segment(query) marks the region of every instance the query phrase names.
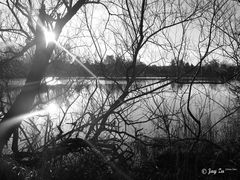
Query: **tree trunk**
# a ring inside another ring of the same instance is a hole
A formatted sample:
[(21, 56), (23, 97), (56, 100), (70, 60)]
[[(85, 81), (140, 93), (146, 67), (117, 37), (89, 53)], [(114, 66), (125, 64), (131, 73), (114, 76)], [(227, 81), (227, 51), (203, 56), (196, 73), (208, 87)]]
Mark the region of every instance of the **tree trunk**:
[[(31, 69), (28, 75), (24, 86), (19, 94), (8, 112), (0, 123), (0, 156), (2, 153), (3, 147), (7, 142), (15, 130), (15, 129), (19, 127), (23, 119), (22, 119), (21, 115), (28, 113), (31, 111), (33, 103), (34, 103), (35, 97), (39, 91), (41, 81), (44, 76), (46, 69), (48, 66), (50, 57), (51, 57), (55, 44), (51, 43), (46, 46), (46, 43), (43, 26), (46, 22), (46, 15), (44, 2), (39, 11), (39, 21), (37, 24), (35, 38), (36, 36), (36, 48)], [(63, 18), (58, 18), (56, 22), (54, 31), (56, 34), (56, 39), (58, 38), (62, 30), (65, 25), (77, 12), (87, 1), (85, 0), (78, 0), (75, 5), (71, 7)]]
[(7, 142), (14, 131), (20, 126), (22, 119), (21, 115), (28, 113), (31, 109), (35, 99), (36, 95), (39, 91), (41, 81), (44, 75), (54, 48), (54, 44), (52, 43), (46, 46), (46, 42), (43, 27), (39, 24), (44, 24), (40, 18), (41, 23), (38, 23), (36, 29), (36, 46), (35, 55), (34, 55), (31, 69), (27, 77), (25, 84), (22, 89), (19, 95), (18, 95), (10, 109), (0, 124), (0, 155), (4, 146)]
[(19, 128), (16, 128), (13, 133), (12, 148), (13, 153), (18, 153), (18, 142), (19, 136), (18, 132)]
[[(21, 92), (17, 97), (15, 101), (10, 109), (0, 124), (0, 131), (1, 129), (0, 138), (0, 154), (2, 151), (3, 147), (7, 142), (11, 135), (17, 127), (19, 127), (23, 119), (18, 119), (17, 117), (24, 114), (28, 113), (31, 109), (35, 99), (36, 94), (39, 92), (40, 84), (45, 72), (48, 65), (49, 60), (52, 53), (53, 49), (52, 47), (48, 48), (45, 47), (45, 40), (43, 39), (39, 41), (44, 41), (44, 43), (39, 42), (37, 45), (33, 62), (31, 70), (28, 76), (24, 86), (21, 91)], [(8, 124), (12, 124), (9, 127)]]

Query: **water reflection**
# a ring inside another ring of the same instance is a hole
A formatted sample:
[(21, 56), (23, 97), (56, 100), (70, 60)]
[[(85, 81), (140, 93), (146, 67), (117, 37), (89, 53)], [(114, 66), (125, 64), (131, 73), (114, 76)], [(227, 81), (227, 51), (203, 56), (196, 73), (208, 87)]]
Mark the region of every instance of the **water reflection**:
[(107, 93), (116, 94), (120, 94), (118, 93), (122, 92), (126, 85), (122, 83), (114, 83), (106, 82), (102, 84), (99, 84), (99, 86), (100, 90), (105, 91)]
[[(102, 79), (98, 81), (91, 79), (74, 78), (64, 79), (47, 79), (43, 83), (40, 91), (35, 101), (35, 105), (47, 109), (49, 113), (47, 117), (39, 117), (32, 120), (36, 122), (41, 118), (43, 119), (41, 129), (50, 118), (55, 126), (54, 130), (57, 135), (60, 131), (66, 131), (73, 130), (75, 133), (84, 137), (88, 134), (90, 136), (100, 128), (101, 121), (95, 122), (97, 118), (102, 116), (111, 107), (121, 94), (126, 85), (125, 81), (121, 80), (114, 82)], [(104, 128), (110, 132), (107, 136), (114, 136), (114, 131), (118, 128), (128, 132), (133, 135), (137, 134), (141, 131), (142, 134), (153, 136), (161, 136), (168, 135), (182, 137), (190, 136), (191, 132), (186, 127), (186, 125), (193, 130), (197, 129), (197, 126), (189, 116), (187, 109), (187, 105), (189, 89), (189, 84), (184, 84), (172, 83), (171, 85), (161, 88), (157, 91), (132, 100), (123, 104), (110, 114), (106, 121)], [(206, 133), (210, 127), (216, 122), (230, 112), (236, 103), (234, 99), (236, 97), (229, 90), (229, 86), (222, 84), (194, 84), (192, 90), (190, 104), (190, 108), (196, 118), (202, 122), (202, 127)], [(164, 82), (159, 82), (156, 80), (149, 80), (145, 81), (137, 81), (131, 88), (132, 92), (130, 92), (126, 99), (139, 96), (143, 93), (163, 85)], [(16, 85), (12, 80), (9, 84), (10, 87), (4, 89), (1, 96), (1, 101), (11, 105), (21, 88), (17, 85), (24, 83), (16, 81)], [(212, 131), (206, 135), (212, 137)], [(222, 126), (219, 122), (218, 128)]]
[(173, 90), (174, 91), (176, 91), (181, 90), (184, 85), (183, 83), (173, 83), (172, 82), (171, 87)]

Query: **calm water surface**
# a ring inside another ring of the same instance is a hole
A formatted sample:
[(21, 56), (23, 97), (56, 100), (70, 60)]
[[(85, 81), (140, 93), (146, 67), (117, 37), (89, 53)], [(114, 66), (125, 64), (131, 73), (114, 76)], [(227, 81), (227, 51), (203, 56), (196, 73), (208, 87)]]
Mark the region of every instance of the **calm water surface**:
[[(88, 112), (87, 116), (81, 120), (82, 125), (88, 123), (90, 118), (94, 115), (100, 114), (108, 110), (111, 104), (120, 96), (125, 85), (125, 81), (120, 80), (115, 83), (109, 80), (102, 79), (97, 81), (93, 79), (74, 78), (64, 79), (47, 77), (43, 82), (43, 86), (40, 94), (36, 100), (40, 100), (46, 103), (40, 107), (45, 109), (45, 113), (52, 122), (53, 126), (59, 124), (63, 119), (62, 126), (63, 130), (67, 130), (71, 127), (71, 123), (80, 118), (84, 113)], [(118, 109), (122, 117), (126, 118), (130, 124), (127, 128), (125, 124), (119, 121), (119, 115), (110, 115), (109, 122), (119, 123), (122, 128), (126, 128), (128, 132), (133, 133), (140, 129), (143, 134), (154, 136), (164, 133), (164, 127), (170, 124), (172, 133), (178, 135), (182, 134), (183, 128), (182, 124), (187, 122), (195, 126), (187, 111), (187, 106), (190, 84), (178, 84), (174, 83), (157, 90), (152, 93), (148, 94), (122, 104)], [(207, 128), (211, 126), (231, 111), (236, 104), (236, 98), (229, 88), (230, 84), (194, 84), (192, 89), (190, 103), (190, 108), (195, 117), (202, 122), (202, 126)], [(138, 96), (161, 86), (167, 82), (158, 82), (158, 80), (139, 80), (132, 86), (132, 90), (126, 98), (127, 99)], [(8, 82), (9, 89), (8, 92), (13, 100), (19, 91), (20, 86), (24, 84), (24, 80), (17, 79)], [(37, 125), (46, 124), (46, 119), (41, 116), (35, 118)], [(224, 120), (215, 127), (222, 127)], [(7, 101), (7, 96), (2, 98)]]

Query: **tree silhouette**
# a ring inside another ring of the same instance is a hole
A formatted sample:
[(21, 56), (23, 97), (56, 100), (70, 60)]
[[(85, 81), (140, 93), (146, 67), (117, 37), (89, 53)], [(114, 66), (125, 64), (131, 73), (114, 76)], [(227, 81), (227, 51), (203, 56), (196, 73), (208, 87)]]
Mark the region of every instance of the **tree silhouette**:
[[(10, 11), (14, 17), (17, 23), (18, 27), (10, 29), (1, 29), (1, 31), (10, 32), (19, 32), (27, 37), (27, 39), (31, 39), (30, 35), (32, 32), (34, 36), (30, 43), (25, 46), (19, 54), (20, 56), (27, 50), (26, 47), (35, 45), (35, 51), (34, 55), (32, 59), (32, 64), (31, 69), (27, 77), (25, 84), (20, 93), (7, 113), (1, 122), (0, 127), (1, 132), (0, 135), (0, 153), (7, 141), (14, 132), (15, 136), (13, 143), (13, 151), (17, 152), (18, 128), (20, 125), (22, 120), (21, 119), (15, 122), (11, 122), (13, 118), (29, 112), (31, 110), (35, 97), (39, 90), (41, 81), (49, 64), (49, 61), (55, 47), (55, 43), (51, 42), (46, 45), (46, 40), (45, 36), (44, 31), (51, 28), (56, 35), (57, 40), (64, 27), (83, 5), (90, 3), (95, 3), (99, 1), (78, 0), (74, 5), (72, 0), (67, 3), (67, 1), (59, 1), (52, 7), (53, 11), (49, 15), (46, 9), (45, 1), (43, 1), (39, 10), (38, 20), (37, 21), (35, 30), (33, 24), (33, 18), (31, 13), (33, 9), (34, 4), (30, 1), (28, 1), (28, 6), (20, 1), (11, 1), (7, 0), (6, 3), (0, 3), (6, 6)], [(28, 31), (32, 31), (29, 34), (25, 28), (24, 30), (24, 19), (28, 19)], [(23, 19), (19, 18), (16, 13), (15, 8), (25, 17)], [(57, 13), (57, 11), (60, 7), (63, 7), (67, 10), (61, 13)], [(13, 124), (10, 126), (6, 126), (6, 124)]]

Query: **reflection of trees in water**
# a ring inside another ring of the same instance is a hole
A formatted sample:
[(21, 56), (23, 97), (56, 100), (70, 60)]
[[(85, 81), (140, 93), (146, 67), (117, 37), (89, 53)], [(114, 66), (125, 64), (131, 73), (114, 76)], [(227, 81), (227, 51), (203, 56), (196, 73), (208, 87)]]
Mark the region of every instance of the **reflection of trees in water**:
[(99, 88), (102, 90), (106, 91), (107, 93), (118, 94), (125, 88), (126, 84), (118, 83), (108, 83), (104, 84), (99, 84)]
[[(27, 121), (22, 126), (31, 144), (31, 147), (22, 133), (20, 138), (22, 142), (21, 146), (27, 149), (36, 149), (54, 141), (58, 137), (66, 136), (65, 133), (70, 135), (66, 137), (77, 136), (82, 138), (93, 139), (95, 133), (99, 130), (101, 122), (100, 118), (114, 102), (126, 85), (123, 83), (99, 83), (95, 84), (95, 81), (74, 80), (66, 84), (49, 85), (49, 86), (43, 84), (40, 92), (36, 99), (35, 105), (37, 106), (40, 102), (44, 104), (53, 99), (63, 110), (59, 110), (58, 114), (51, 113), (32, 118)], [(129, 149), (129, 142), (134, 139), (141, 138), (146, 135), (150, 136), (149, 130), (153, 136), (166, 138), (166, 142), (165, 146), (171, 145), (175, 138), (195, 138), (191, 131), (196, 131), (197, 128), (185, 110), (186, 100), (183, 93), (188, 86), (183, 84), (170, 84), (172, 85), (154, 94), (135, 99), (134, 100), (124, 104), (118, 108), (109, 116), (99, 137), (101, 141), (114, 144), (122, 144), (119, 147), (124, 154), (128, 154), (125, 149)], [(213, 125), (210, 120), (212, 118), (206, 114), (212, 112), (207, 110), (207, 105), (199, 106), (199, 110), (197, 114), (204, 114), (201, 119), (202, 123), (202, 127), (204, 134)], [(234, 122), (236, 121), (231, 121), (229, 125), (224, 127), (222, 131), (223, 136), (235, 137), (239, 134), (235, 133), (238, 128)], [(147, 89), (142, 88), (150, 82), (147, 81), (138, 81), (130, 87), (136, 90), (129, 96), (136, 96)], [(19, 92), (19, 88), (10, 89), (6, 88), (2, 90), (9, 94), (10, 99), (13, 100)], [(211, 85), (205, 85), (206, 91), (201, 96), (208, 97), (207, 91), (217, 91), (219, 86), (228, 88), (222, 85)], [(203, 136), (203, 137), (211, 140), (221, 134), (213, 134), (217, 131), (213, 130)], [(147, 113), (146, 108), (152, 109)], [(109, 152), (116, 153), (116, 151), (109, 150)], [(193, 93), (194, 98), (197, 93)], [(204, 100), (199, 100), (200, 104)], [(136, 142), (141, 144), (141, 140)], [(102, 146), (107, 146), (104, 142)], [(194, 103), (198, 102), (195, 98)], [(206, 124), (203, 123), (207, 118)], [(150, 89), (153, 87), (146, 87)]]
[[(68, 101), (68, 97), (72, 95), (72, 93), (75, 93), (75, 91), (73, 91), (71, 85), (61, 84), (54, 85), (50, 85), (42, 84), (39, 90), (38, 96), (35, 97), (35, 103), (34, 107), (38, 106), (38, 104), (45, 104), (52, 100), (56, 100), (56, 102), (60, 105), (64, 102)], [(19, 94), (21, 90), (21, 86), (14, 84), (10, 84), (8, 83), (12, 81), (6, 81), (4, 85), (5, 86), (1, 85), (0, 93), (1, 103), (1, 108), (2, 110), (5, 109), (4, 111), (6, 111), (15, 99)]]
[[(79, 96), (81, 100), (81, 105), (77, 110), (75, 107), (75, 114), (78, 114), (78, 116), (82, 116), (81, 113), (86, 112), (84, 113), (90, 112), (94, 114), (104, 113), (104, 109), (110, 106), (121, 93), (123, 88), (127, 85), (123, 83), (98, 83), (96, 87), (94, 81), (90, 81), (78, 80), (68, 84), (67, 85), (63, 84), (51, 85), (48, 86), (43, 84), (38, 96), (36, 98), (35, 107), (40, 103), (46, 103), (53, 100), (61, 107), (66, 107), (70, 106), (75, 97)], [(4, 108), (7, 108), (6, 104), (12, 102), (19, 92), (21, 88), (14, 88), (10, 90), (9, 88), (2, 89), (2, 100), (1, 102), (3, 107), (3, 101), (6, 103)], [(180, 110), (177, 104), (185, 99), (176, 96), (177, 102), (172, 101), (165, 104), (166, 108), (158, 110), (164, 113), (166, 113), (169, 108), (173, 109), (167, 114), (172, 114), (177, 117), (176, 113), (181, 111)], [(184, 84), (172, 83), (171, 87), (173, 91), (172, 93), (176, 92), (180, 93), (184, 90), (186, 86)], [(127, 118), (134, 119), (133, 116), (140, 117), (139, 121), (144, 120), (144, 118), (139, 115), (139, 110), (134, 111), (130, 112), (132, 113), (127, 112), (128, 116), (124, 117), (120, 117), (128, 122)], [(141, 87), (147, 84), (147, 81), (140, 81), (133, 84), (132, 89), (141, 89)], [(212, 91), (216, 91), (218, 85), (214, 84), (214, 85), (209, 84), (208, 86)], [(200, 114), (205, 114), (203, 113), (208, 107), (204, 104), (198, 108), (202, 110)], [(163, 94), (162, 98), (169, 101), (169, 96), (167, 97), (163, 89)], [(153, 102), (153, 97), (147, 97), (147, 102)], [(135, 103), (130, 103), (129, 107), (139, 106)], [(200, 104), (205, 101), (201, 100), (194, 100), (194, 102), (198, 102)], [(142, 99), (137, 99), (136, 103), (137, 102), (144, 102), (144, 98)], [(82, 117), (81, 119), (87, 122), (89, 118)], [(72, 106), (76, 106), (80, 100), (77, 100)], [(130, 96), (138, 95), (137, 91)], [(114, 115), (119, 117), (119, 112)], [(98, 88), (96, 92), (94, 92), (94, 88)], [(127, 111), (124, 108), (120, 111)], [(87, 108), (83, 108), (86, 104)], [(127, 103), (125, 107), (128, 107), (128, 104)], [(208, 96), (207, 94), (203, 95), (204, 96)], [(209, 123), (208, 126), (212, 126)], [(170, 104), (175, 104), (174, 106)], [(203, 118), (208, 118), (207, 116)], [(186, 120), (182, 120), (183, 122)], [(210, 114), (210, 108), (209, 111)]]
[[(185, 83), (187, 84), (183, 83), (177, 83), (173, 82), (172, 84), (171, 82), (171, 86), (174, 91), (180, 90), (185, 86), (190, 83)], [(216, 89), (218, 85), (217, 83), (209, 83), (209, 86), (211, 90), (216, 90)]]
[(215, 83), (211, 84), (211, 82), (209, 85), (212, 90), (216, 90), (217, 88), (217, 84), (213, 84)]
[[(152, 122), (155, 128), (159, 129), (160, 136), (170, 136), (186, 138), (194, 137), (194, 133), (192, 133), (197, 131), (197, 127), (195, 123), (194, 123), (186, 110), (186, 104), (188, 97), (188, 89), (189, 85), (184, 85), (179, 89), (172, 86), (168, 89), (162, 93), (159, 93), (153, 96), (146, 104), (149, 112), (148, 117), (152, 119), (151, 123)], [(229, 101), (231, 95), (229, 91), (227, 86), (221, 84), (212, 86), (209, 84), (195, 84), (193, 92), (191, 98), (192, 103), (190, 107), (192, 109), (192, 113), (201, 121), (202, 137), (209, 139), (211, 141), (224, 138), (219, 131), (221, 127), (221, 122), (227, 122), (230, 117), (228, 117), (228, 114), (235, 113), (234, 108), (236, 101)]]
[(18, 87), (12, 86), (11, 81), (7, 80), (0, 80), (1, 81), (0, 86), (0, 95), (1, 103), (1, 107), (0, 107), (2, 112), (5, 113), (6, 113), (11, 106), (13, 101), (15, 100), (17, 96), (20, 92), (20, 87)]
[(181, 90), (184, 85), (183, 83), (171, 83), (171, 86), (174, 91), (176, 91)]

